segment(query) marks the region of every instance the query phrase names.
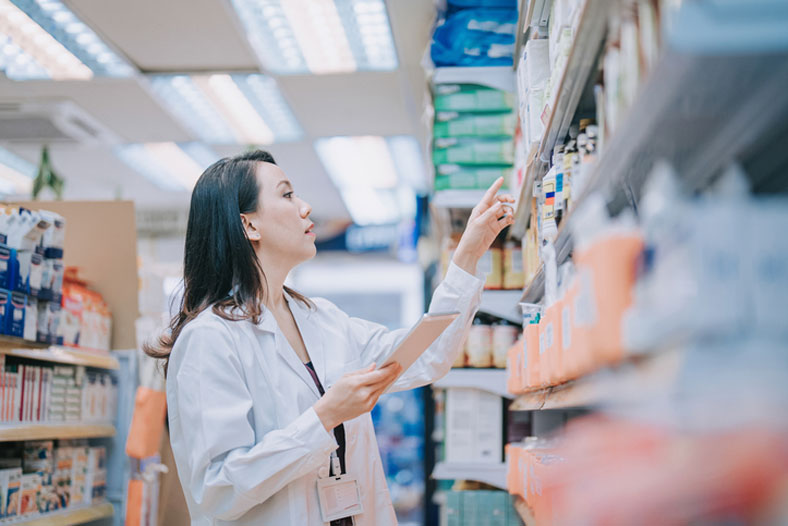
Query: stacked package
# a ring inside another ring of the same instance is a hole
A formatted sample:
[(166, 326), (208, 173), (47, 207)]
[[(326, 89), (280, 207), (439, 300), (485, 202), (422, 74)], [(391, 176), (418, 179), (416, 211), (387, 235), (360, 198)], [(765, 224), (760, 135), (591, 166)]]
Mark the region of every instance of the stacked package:
[(25, 442), (21, 447), (4, 448), (0, 464), (0, 519), (9, 520), (24, 516), (29, 517), (69, 508), (83, 507), (103, 500), (106, 492), (106, 451), (104, 447), (90, 447), (86, 441), (61, 441), (56, 449), (52, 441)]
[(519, 526), (523, 524), (512, 504), (512, 498), (507, 492), (490, 490), (467, 490), (463, 491), (447, 491), (447, 502), (446, 506), (447, 526), (476, 526), (480, 525), (495, 526)]
[(449, 0), (446, 12), (442, 14), (433, 35), (430, 52), (433, 63), (439, 67), (462, 66), (512, 66), (515, 37), (518, 15), (515, 0)]
[(88, 370), (83, 366), (55, 365), (40, 365), (13, 359), (0, 354), (0, 423), (47, 422), (94, 422), (107, 423), (113, 421), (116, 410), (117, 398), (117, 381), (105, 372)]
[(513, 112), (514, 106), (514, 94), (486, 86), (470, 84), (438, 84), (434, 88), (435, 119), (433, 129), (433, 162), (435, 166), (435, 190), (460, 189), (485, 189), (501, 176), (509, 181), (514, 158), (514, 136), (516, 125), (516, 117)]

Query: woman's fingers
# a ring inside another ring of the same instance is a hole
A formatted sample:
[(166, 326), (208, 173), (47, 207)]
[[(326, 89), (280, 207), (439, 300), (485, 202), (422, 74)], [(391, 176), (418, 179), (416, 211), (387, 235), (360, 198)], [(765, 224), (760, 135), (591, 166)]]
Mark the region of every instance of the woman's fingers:
[(360, 385), (369, 386), (373, 386), (390, 381), (398, 376), (401, 370), (401, 366), (397, 363), (394, 362), (380, 369), (370, 371), (362, 370), (359, 379)]
[(498, 201), (496, 194), (503, 184), (504, 180), (503, 177), (499, 177), (487, 190), (478, 204), (473, 209), (470, 217), (470, 221), (482, 214)]

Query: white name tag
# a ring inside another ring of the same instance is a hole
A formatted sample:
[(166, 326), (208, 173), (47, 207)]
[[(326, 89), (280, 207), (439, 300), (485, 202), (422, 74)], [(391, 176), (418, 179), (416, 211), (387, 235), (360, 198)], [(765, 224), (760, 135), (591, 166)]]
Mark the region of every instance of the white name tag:
[(323, 521), (327, 522), (363, 513), (363, 508), (361, 503), (359, 487), (356, 479), (347, 475), (343, 475), (338, 477), (319, 478), (317, 482), (318, 495)]

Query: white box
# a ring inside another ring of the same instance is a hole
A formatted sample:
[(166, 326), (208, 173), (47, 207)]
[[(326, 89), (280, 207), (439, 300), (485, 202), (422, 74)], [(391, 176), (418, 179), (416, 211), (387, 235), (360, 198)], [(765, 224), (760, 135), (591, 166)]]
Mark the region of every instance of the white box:
[(502, 461), (503, 441), (503, 410), (501, 397), (481, 390), (465, 388), (447, 388), (446, 394), (445, 462), (485, 462), (497, 463)]

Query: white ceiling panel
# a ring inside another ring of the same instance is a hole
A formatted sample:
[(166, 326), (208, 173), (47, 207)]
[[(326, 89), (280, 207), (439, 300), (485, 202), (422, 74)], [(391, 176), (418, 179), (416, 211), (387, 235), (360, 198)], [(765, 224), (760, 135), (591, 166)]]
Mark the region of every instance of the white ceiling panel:
[(0, 79), (0, 102), (17, 102), (66, 99), (72, 101), (126, 142), (187, 141), (192, 139), (187, 133), (159, 104), (137, 79), (119, 79), (97, 78), (90, 81), (34, 81), (16, 82)]
[(67, 2), (81, 18), (121, 51), (143, 71), (255, 70), (259, 67), (255, 57), (231, 8), (225, 0), (130, 0), (122, 1), (92, 0), (68, 0)]

